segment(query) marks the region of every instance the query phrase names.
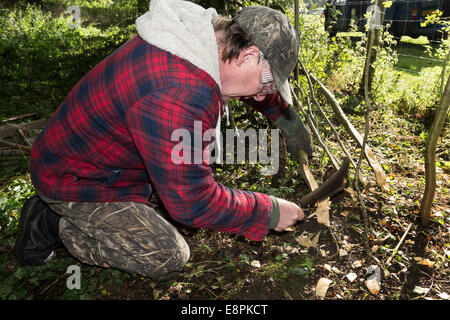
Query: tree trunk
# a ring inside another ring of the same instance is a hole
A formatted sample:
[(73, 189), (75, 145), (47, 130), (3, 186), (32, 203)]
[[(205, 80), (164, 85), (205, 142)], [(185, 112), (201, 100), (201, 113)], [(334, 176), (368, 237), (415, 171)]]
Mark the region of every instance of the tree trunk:
[(437, 108), (436, 113), (427, 141), (425, 152), (425, 175), (426, 181), (424, 194), (420, 209), (421, 225), (428, 225), (431, 215), (431, 209), (436, 187), (436, 163), (435, 161), (437, 140), (440, 135), (450, 108), (450, 75), (442, 95), (439, 107)]

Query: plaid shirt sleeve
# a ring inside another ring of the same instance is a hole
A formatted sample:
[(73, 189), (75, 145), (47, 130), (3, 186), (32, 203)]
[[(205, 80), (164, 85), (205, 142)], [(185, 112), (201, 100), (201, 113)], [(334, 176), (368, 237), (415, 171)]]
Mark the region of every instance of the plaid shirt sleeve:
[(234, 190), (214, 181), (211, 169), (206, 163), (197, 164), (193, 163), (197, 146), (195, 142), (191, 141), (191, 161), (184, 161), (176, 165), (170, 155), (179, 141), (172, 141), (172, 133), (177, 129), (187, 130), (190, 137), (195, 138), (194, 121), (202, 121), (202, 134), (208, 129), (212, 128), (215, 123), (213, 115), (219, 112), (211, 112), (211, 108), (218, 111), (218, 107), (211, 104), (216, 100), (211, 98), (211, 90), (205, 87), (192, 87), (190, 88), (167, 88), (153, 92), (136, 103), (127, 113), (127, 126), (152, 180), (153, 185), (169, 214), (177, 221), (189, 226), (240, 234), (252, 240), (259, 241), (268, 233), (272, 209), (270, 197), (262, 193)]

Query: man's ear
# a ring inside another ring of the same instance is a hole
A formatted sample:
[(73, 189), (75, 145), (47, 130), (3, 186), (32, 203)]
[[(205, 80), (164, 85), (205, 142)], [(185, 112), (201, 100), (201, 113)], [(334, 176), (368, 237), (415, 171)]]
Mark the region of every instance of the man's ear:
[(243, 49), (236, 60), (236, 65), (239, 66), (248, 61), (249, 61), (250, 58), (258, 58), (259, 56), (260, 51), (258, 47), (254, 45), (251, 46), (244, 49)]

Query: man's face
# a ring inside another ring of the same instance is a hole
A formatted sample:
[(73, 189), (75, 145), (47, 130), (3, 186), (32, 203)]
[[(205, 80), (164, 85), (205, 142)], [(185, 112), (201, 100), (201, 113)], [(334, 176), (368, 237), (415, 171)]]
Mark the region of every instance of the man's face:
[(271, 72), (269, 63), (264, 58), (257, 47), (252, 47), (254, 49), (244, 50), (240, 57), (234, 62), (230, 63), (230, 71), (227, 78), (222, 83), (223, 86), (222, 91), (224, 102), (228, 102), (232, 98), (252, 98), (258, 101), (262, 101), (265, 97), (267, 95), (276, 91), (277, 90), (273, 80), (273, 76)]

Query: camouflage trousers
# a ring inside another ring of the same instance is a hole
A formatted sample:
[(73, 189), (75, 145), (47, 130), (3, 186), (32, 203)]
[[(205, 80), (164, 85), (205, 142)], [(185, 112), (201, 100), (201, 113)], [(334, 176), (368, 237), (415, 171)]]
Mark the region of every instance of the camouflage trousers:
[(83, 203), (54, 201), (41, 197), (46, 201), (53, 211), (61, 216), (59, 232), (63, 244), (72, 255), (84, 263), (104, 267), (110, 267), (156, 279), (166, 279), (178, 273), (187, 262), (190, 256), (189, 246), (174, 226), (153, 208), (143, 203), (127, 202)]

